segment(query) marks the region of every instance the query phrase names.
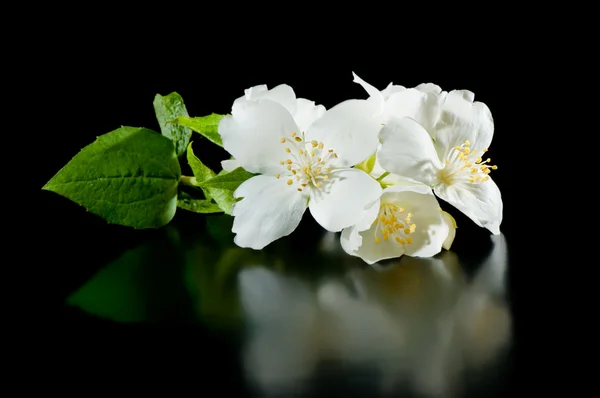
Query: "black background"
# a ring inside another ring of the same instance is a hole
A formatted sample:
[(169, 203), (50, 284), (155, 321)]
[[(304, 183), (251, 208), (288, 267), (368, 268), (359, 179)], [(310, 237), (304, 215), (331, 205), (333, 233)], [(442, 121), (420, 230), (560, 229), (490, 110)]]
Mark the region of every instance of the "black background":
[[(509, 246), (510, 297), (514, 320), (516, 353), (520, 343), (519, 286), (517, 248), (519, 219), (515, 214), (518, 190), (511, 185), (517, 177), (513, 148), (522, 132), (514, 129), (513, 91), (507, 89), (507, 76), (501, 77), (496, 71), (506, 59), (495, 62), (494, 54), (466, 57), (462, 54), (426, 55), (390, 55), (390, 49), (370, 48), (364, 45), (344, 46), (331, 41), (325, 46), (311, 35), (308, 46), (280, 46), (276, 38), (254, 44), (250, 41), (214, 43), (206, 40), (173, 48), (152, 43), (152, 34), (142, 33), (107, 39), (100, 34), (81, 47), (70, 41), (55, 46), (38, 78), (43, 82), (43, 98), (35, 102), (48, 123), (36, 126), (34, 145), (39, 166), (30, 184), (40, 188), (83, 147), (99, 136), (122, 126), (145, 127), (159, 131), (152, 104), (155, 95), (177, 91), (183, 98), (191, 116), (229, 112), (234, 99), (242, 95), (245, 88), (264, 83), (271, 88), (283, 82), (292, 86), (297, 96), (311, 99), (329, 108), (348, 98), (367, 98), (365, 91), (352, 80), (352, 72), (382, 90), (390, 81), (410, 88), (424, 82), (438, 83), (444, 90), (467, 89), (475, 92), (475, 100), (488, 104), (495, 121), (495, 135), (488, 154), (500, 168), (491, 174), (502, 192), (504, 203), (504, 221), (501, 227)], [(37, 206), (32, 212), (37, 221), (35, 254), (36, 262), (36, 285), (42, 285), (44, 300), (32, 299), (28, 320), (44, 330), (39, 339), (41, 362), (49, 364), (60, 361), (53, 369), (53, 383), (75, 391), (74, 377), (98, 387), (119, 380), (152, 388), (168, 380), (172, 389), (189, 389), (196, 384), (199, 394), (212, 387), (221, 388), (220, 393), (241, 394), (241, 386), (235, 381), (241, 377), (235, 363), (236, 348), (226, 344), (225, 340), (188, 324), (174, 323), (148, 327), (119, 325), (92, 319), (66, 307), (63, 300), (108, 261), (152, 236), (155, 231), (137, 231), (106, 223), (71, 202), (52, 193), (40, 191), (36, 193)], [(477, 252), (489, 234), (452, 209), (460, 227), (455, 244), (459, 250)], [(197, 155), (212, 168), (218, 170), (227, 153), (214, 145), (195, 149)], [(175, 219), (202, 217), (179, 211)], [(76, 32), (66, 32), (53, 42), (72, 37)], [(191, 349), (188, 341), (203, 341)], [(303, 223), (312, 221), (305, 217)]]

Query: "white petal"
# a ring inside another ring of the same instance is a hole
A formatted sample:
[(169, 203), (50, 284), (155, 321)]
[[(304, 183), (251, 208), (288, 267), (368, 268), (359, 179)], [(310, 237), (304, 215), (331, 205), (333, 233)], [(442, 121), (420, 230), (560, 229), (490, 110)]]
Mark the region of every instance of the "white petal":
[(290, 137), (292, 132), (298, 132), (298, 128), (289, 112), (281, 105), (269, 100), (252, 101), (242, 100), (234, 103), (231, 116), (224, 116), (219, 125), (219, 133), (222, 138), (224, 148), (236, 159), (243, 168), (252, 173), (258, 173), (272, 175), (279, 173), (284, 169), (279, 162), (287, 157), (280, 139), (284, 137)]
[(234, 220), (232, 231), (236, 234), (234, 241), (238, 246), (259, 250), (277, 239), (288, 235), (294, 231), (298, 225), (306, 208), (308, 196), (287, 185), (285, 180), (273, 177), (260, 175), (251, 178), (240, 185), (233, 195), (237, 198), (244, 197), (234, 205), (232, 213)]
[(474, 100), (475, 94), (472, 92), (468, 90), (454, 90), (455, 92), (460, 93), (463, 98), (464, 99), (469, 102), (474, 102)]
[[(399, 186), (394, 186), (385, 189), (380, 200), (380, 204), (392, 203), (404, 208), (406, 213), (411, 212), (413, 215), (412, 220), (417, 226), (416, 231), (409, 236), (414, 240), (411, 244), (401, 245), (393, 239), (386, 241), (381, 239), (378, 244), (375, 239), (378, 225), (373, 223), (368, 230), (359, 232), (352, 228), (345, 229), (342, 233), (341, 242), (344, 249), (347, 253), (361, 258), (370, 265), (385, 259), (396, 258), (405, 254), (417, 257), (431, 257), (440, 252), (445, 238), (448, 234), (448, 229), (442, 218), (439, 206), (430, 188), (422, 186), (411, 187)], [(356, 247), (356, 243), (360, 243), (360, 247)], [(360, 239), (355, 236), (360, 234)]]
[(381, 92), (383, 96), (386, 100), (392, 95), (395, 93), (400, 92), (405, 90), (407, 89), (403, 86), (399, 85), (395, 85), (391, 82), (385, 89), (381, 91)]
[(432, 133), (432, 136), (440, 148), (441, 155), (445, 158), (450, 150), (455, 146), (464, 144), (466, 140), (469, 140), (471, 149), (480, 151), (490, 146), (493, 137), (494, 127), (493, 119), (489, 108), (483, 102), (472, 102), (471, 92), (464, 90), (460, 91), (456, 90), (448, 93), (442, 106), (440, 116)]
[(339, 157), (337, 163), (338, 167), (350, 167), (365, 160), (375, 152), (378, 145), (378, 133), (381, 128), (381, 124), (375, 116), (377, 109), (375, 103), (364, 100), (347, 100), (326, 111), (324, 115), (314, 122), (306, 134), (308, 140), (315, 140), (324, 143), (326, 147), (333, 148)]
[(429, 93), (428, 92), (436, 94), (440, 94), (442, 91), (441, 87), (435, 84), (431, 83), (422, 83), (415, 87), (415, 89), (425, 93)]
[(452, 205), (471, 219), (479, 226), (486, 228), (496, 235), (500, 233), (499, 227), (502, 221), (503, 215), (503, 203), (500, 191), (494, 181), (491, 179), (485, 182), (470, 184), (469, 183), (449, 185), (441, 184), (435, 187), (434, 191), (439, 197)]
[[(401, 257), (405, 253), (404, 246), (392, 240), (388, 241), (383, 240), (377, 244), (375, 240), (375, 232), (374, 227), (364, 231), (359, 232), (354, 229), (350, 228), (343, 230), (341, 240), (342, 246), (347, 253), (360, 258), (365, 262), (370, 265), (374, 264), (382, 260)], [(360, 247), (356, 247), (356, 243), (360, 243)], [(354, 235), (360, 235), (360, 240)]]
[(228, 172), (230, 172), (241, 166), (240, 165), (239, 162), (235, 159), (230, 159), (222, 161), (221, 162), (222, 169)]
[(383, 111), (384, 101), (384, 97), (381, 91), (370, 84), (366, 82), (358, 76), (353, 72), (353, 78), (354, 76), (353, 82), (360, 84), (365, 90), (373, 101), (375, 106), (381, 111)]
[(245, 90), (245, 95), (237, 99), (236, 102), (244, 99), (246, 100), (255, 101), (261, 99), (267, 99), (278, 103), (283, 106), (293, 115), (296, 113), (296, 96), (293, 90), (289, 85), (281, 84), (269, 90), (266, 85), (258, 85)]
[(313, 188), (309, 203), (310, 212), (318, 223), (324, 228), (332, 232), (337, 232), (361, 221), (369, 206), (378, 199), (381, 193), (381, 185), (367, 174), (357, 169), (342, 169), (330, 173), (332, 183), (327, 185), (328, 191), (321, 194)]
[(415, 121), (409, 118), (394, 120), (382, 128), (380, 138), (382, 145), (378, 157), (378, 161), (385, 170), (427, 185), (432, 186), (437, 184), (439, 171), (442, 167), (430, 136), (424, 128)]
[(299, 98), (296, 102), (296, 111), (293, 116), (296, 123), (300, 131), (307, 131), (310, 126), (313, 122), (324, 114), (326, 110), (323, 105), (315, 105), (315, 102), (303, 98)]
[[(418, 183), (413, 180), (407, 178), (394, 173), (390, 173), (385, 177), (381, 180), (381, 183), (389, 185), (401, 184), (404, 185), (423, 185), (420, 183)], [(383, 173), (387, 172), (380, 164), (377, 156), (374, 163), (373, 167), (369, 174), (375, 178), (379, 178)], [(382, 145), (379, 143), (378, 151)]]
[(378, 215), (381, 201), (377, 200), (367, 207), (363, 213), (363, 218), (356, 224), (342, 230), (340, 241), (341, 246), (347, 253), (352, 254), (362, 245), (362, 237), (361, 232), (370, 228), (373, 222)]
[(445, 240), (443, 244), (443, 249), (450, 250), (452, 244), (455, 238), (456, 234), (456, 229), (457, 227), (455, 219), (448, 213), (442, 210), (442, 216), (444, 221), (448, 227), (448, 235)]
[(387, 119), (394, 117), (396, 118), (409, 117), (415, 120), (420, 124), (431, 134), (440, 114), (440, 108), (443, 98), (433, 91), (422, 91), (413, 88), (398, 92), (390, 96), (385, 105), (386, 111)]
[(244, 90), (244, 95), (235, 100), (237, 101), (242, 100), (253, 100), (257, 98), (260, 94), (260, 93), (268, 91), (268, 89), (267, 85), (263, 84), (264, 85), (257, 85)]
[[(415, 257), (432, 257), (440, 252), (443, 244), (448, 235), (448, 227), (441, 214), (439, 204), (430, 188), (422, 186), (407, 186), (397, 185), (385, 189), (382, 195), (381, 203), (395, 203), (404, 208), (406, 213), (410, 212), (413, 216), (412, 221), (416, 226), (416, 231), (409, 236), (413, 239), (413, 243), (404, 246), (405, 254)], [(400, 245), (396, 242), (391, 240), (383, 243), (394, 243)]]

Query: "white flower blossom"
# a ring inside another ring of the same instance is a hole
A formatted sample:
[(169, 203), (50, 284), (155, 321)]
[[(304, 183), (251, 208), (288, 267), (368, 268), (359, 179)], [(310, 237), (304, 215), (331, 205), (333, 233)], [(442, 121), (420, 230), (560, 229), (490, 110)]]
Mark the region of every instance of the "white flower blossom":
[(314, 109), (312, 103), (296, 100), (293, 90), (287, 86), (269, 91), (263, 85), (236, 100), (233, 105), (231, 115), (223, 118), (219, 125), (219, 132), (222, 138), (224, 147), (235, 159), (238, 165), (250, 172), (260, 174), (244, 182), (234, 193), (235, 198), (244, 198), (235, 204), (232, 213), (234, 217), (233, 232), (237, 235), (234, 239), (237, 245), (258, 250), (277, 239), (290, 234), (298, 225), (307, 207), (317, 222), (328, 231), (336, 232), (354, 224), (362, 218), (365, 207), (377, 200), (381, 191), (380, 184), (363, 171), (352, 167), (375, 152), (378, 142), (377, 135), (381, 126), (373, 116), (374, 112), (373, 102), (365, 100), (347, 100), (318, 116), (320, 111)]
[(499, 234), (503, 207), (500, 191), (488, 174), (497, 168), (485, 154), (492, 141), (494, 124), (489, 108), (483, 103), (474, 101), (474, 94), (467, 90), (442, 91), (438, 86), (429, 83), (410, 89), (391, 85), (385, 90), (379, 91), (355, 75), (355, 81), (362, 85), (377, 105), (379, 119), (384, 126), (380, 133), (381, 145), (377, 154), (378, 167), (418, 183), (432, 187), (437, 196), (451, 204), (470, 218), (478, 225), (486, 228), (494, 234)]
[(443, 214), (435, 197), (429, 188), (425, 186), (410, 186), (394, 185), (383, 190), (380, 200), (371, 205), (364, 214), (363, 221), (343, 230), (341, 236), (341, 245), (347, 253), (361, 258), (369, 264), (373, 264), (384, 259), (396, 258), (405, 254), (416, 257), (430, 257), (439, 253), (443, 247), (449, 248), (454, 237), (455, 229), (451, 217)]

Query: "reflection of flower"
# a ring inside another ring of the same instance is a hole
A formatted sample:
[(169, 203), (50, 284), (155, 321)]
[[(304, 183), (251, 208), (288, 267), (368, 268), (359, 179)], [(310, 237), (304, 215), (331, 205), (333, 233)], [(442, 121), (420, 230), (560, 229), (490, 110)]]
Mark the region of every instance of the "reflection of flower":
[(462, 273), (455, 253), (447, 252), (432, 258), (403, 257), (397, 264), (384, 268), (377, 266), (364, 269), (354, 268), (344, 279), (332, 278), (322, 281), (314, 291), (308, 283), (261, 268), (245, 269), (238, 275), (242, 306), (250, 329), (244, 357), (247, 375), (265, 390), (283, 392), (287, 388), (297, 390), (300, 385), (308, 385), (317, 365), (324, 360), (340, 361), (347, 365), (370, 365), (381, 372), (380, 388), (397, 389), (401, 380), (407, 381), (413, 390), (427, 396), (446, 396), (458, 385), (460, 372), (469, 367), (478, 368), (495, 358), (510, 336), (510, 317), (503, 299), (506, 248), (501, 235), (493, 237), (494, 251), (469, 283)]
[[(310, 111), (311, 118), (300, 118), (296, 113), (298, 104), (290, 87), (285, 93), (278, 93), (276, 102), (271, 94), (240, 98), (234, 102), (231, 116), (224, 117), (220, 123), (219, 130), (225, 148), (242, 168), (258, 175), (244, 182), (233, 194), (238, 198), (244, 198), (233, 207), (235, 241), (239, 246), (261, 249), (276, 239), (290, 234), (298, 225), (307, 207), (317, 222), (326, 229), (335, 232), (354, 224), (362, 218), (364, 208), (378, 198), (381, 186), (365, 172), (350, 167), (374, 153), (377, 146), (377, 133), (381, 126), (372, 116), (373, 112), (372, 102), (365, 100), (347, 100), (330, 109), (314, 121), (309, 120), (320, 112)], [(289, 108), (296, 104), (296, 111)]]
[[(372, 264), (383, 259), (399, 257), (405, 254), (418, 257), (430, 257), (438, 254), (449, 235), (449, 230), (454, 227), (439, 209), (439, 205), (430, 188), (422, 186), (415, 186), (411, 187), (397, 185), (386, 188), (383, 192), (380, 200), (373, 205), (365, 213), (366, 222), (372, 225), (366, 230), (360, 223), (343, 230), (341, 237), (341, 245), (347, 253), (360, 257), (367, 263)], [(374, 221), (372, 211), (376, 211), (377, 215)]]
[(485, 155), (492, 140), (494, 129), (494, 123), (489, 108), (483, 103), (474, 101), (474, 94), (466, 90), (441, 91), (440, 87), (428, 83), (411, 89), (391, 85), (381, 92), (355, 75), (355, 81), (362, 85), (379, 107), (380, 121), (385, 124), (380, 133), (381, 146), (377, 158), (377, 167), (433, 188), (436, 195), (453, 205), (480, 226), (498, 235), (502, 217), (502, 201), (499, 189), (490, 176), (490, 171), (497, 169)]

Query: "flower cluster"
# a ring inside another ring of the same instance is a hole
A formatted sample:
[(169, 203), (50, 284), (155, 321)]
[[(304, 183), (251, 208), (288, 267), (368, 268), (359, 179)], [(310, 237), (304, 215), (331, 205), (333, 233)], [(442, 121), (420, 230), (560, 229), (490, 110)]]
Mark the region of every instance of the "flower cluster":
[(502, 219), (502, 201), (499, 189), (491, 178), (491, 172), (497, 168), (486, 155), (493, 136), (494, 124), (489, 108), (483, 103), (474, 101), (474, 94), (466, 90), (443, 91), (439, 86), (430, 83), (411, 88), (390, 84), (380, 91), (354, 74), (354, 81), (366, 90), (368, 99), (347, 99), (328, 110), (312, 101), (297, 97), (292, 88), (285, 84), (269, 89), (264, 85), (252, 87), (233, 103), (231, 114), (222, 119), (218, 128), (224, 147), (234, 158), (222, 163), (225, 171), (240, 167), (256, 175), (242, 183), (233, 194), (239, 200), (233, 207), (235, 242), (238, 246), (260, 250), (277, 239), (291, 234), (299, 224), (307, 208), (316, 221), (327, 231), (341, 232), (341, 245), (346, 252), (370, 264), (399, 256), (432, 257), (452, 245), (456, 226), (452, 216), (441, 210), (438, 199), (445, 201), (469, 217), (474, 222), (497, 236)]

